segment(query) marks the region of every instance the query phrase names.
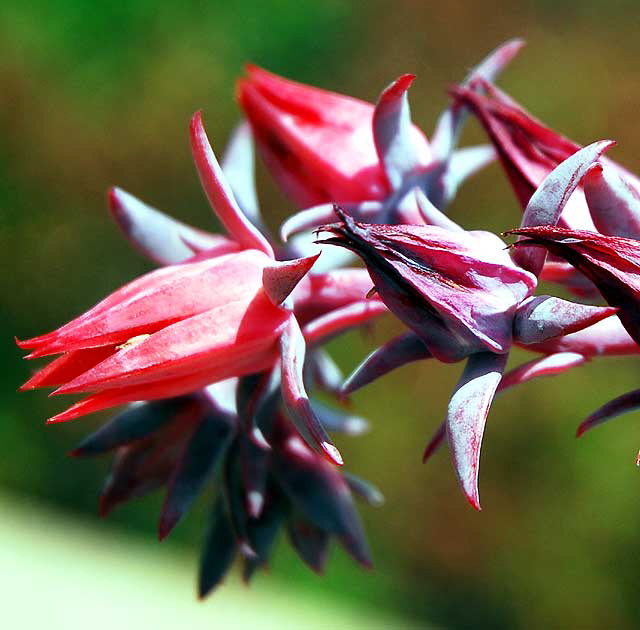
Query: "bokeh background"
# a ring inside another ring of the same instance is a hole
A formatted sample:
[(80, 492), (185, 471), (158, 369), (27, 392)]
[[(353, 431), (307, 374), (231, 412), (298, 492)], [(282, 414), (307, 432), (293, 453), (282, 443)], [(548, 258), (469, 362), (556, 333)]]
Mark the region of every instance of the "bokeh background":
[[(186, 131), (191, 113), (202, 107), (213, 146), (221, 149), (239, 115), (233, 85), (248, 60), (289, 77), (373, 101), (392, 78), (409, 71), (419, 75), (410, 93), (414, 120), (429, 134), (450, 86), (494, 46), (512, 36), (524, 36), (529, 43), (499, 83), (545, 122), (584, 144), (605, 137), (619, 140), (614, 157), (636, 172), (640, 167), (638, 8), (635, 0), (449, 2), (304, 0), (163, 3), (135, 0), (124, 3), (71, 0), (5, 0), (0, 8), (0, 528), (0, 606), (10, 628), (54, 627), (194, 627), (290, 627), (631, 628), (640, 625), (640, 473), (635, 467), (638, 415), (630, 414), (576, 441), (573, 430), (584, 416), (610, 398), (638, 386), (639, 360), (621, 359), (597, 362), (555, 379), (536, 381), (499, 398), (492, 409), (483, 449), (481, 484), (484, 511), (473, 513), (460, 494), (445, 451), (424, 467), (420, 461), (422, 447), (440, 420), (461, 366), (421, 365), (404, 368), (356, 395), (353, 408), (370, 419), (374, 429), (364, 437), (339, 441), (350, 469), (374, 481), (388, 498), (383, 508), (362, 510), (376, 559), (376, 571), (363, 574), (336, 550), (322, 580), (309, 572), (280, 544), (269, 576), (259, 577), (248, 592), (235, 574), (204, 604), (196, 603), (193, 585), (206, 499), (161, 547), (154, 538), (160, 495), (126, 505), (102, 523), (96, 515), (97, 496), (108, 462), (69, 459), (64, 454), (105, 417), (91, 416), (63, 426), (46, 427), (43, 421), (67, 403), (40, 393), (15, 393), (32, 369), (12, 342), (55, 328), (149, 267), (121, 238), (106, 213), (105, 192), (114, 183), (181, 219), (211, 228), (212, 219), (191, 162)], [(502, 231), (519, 223), (519, 210), (499, 167), (493, 165), (464, 188), (452, 208), (452, 215), (467, 226)], [(329, 348), (347, 371), (375, 345), (399, 329), (389, 318), (368, 334), (349, 334)], [(291, 209), (259, 166), (261, 205), (274, 228)], [(464, 138), (477, 142), (483, 135), (472, 121)]]

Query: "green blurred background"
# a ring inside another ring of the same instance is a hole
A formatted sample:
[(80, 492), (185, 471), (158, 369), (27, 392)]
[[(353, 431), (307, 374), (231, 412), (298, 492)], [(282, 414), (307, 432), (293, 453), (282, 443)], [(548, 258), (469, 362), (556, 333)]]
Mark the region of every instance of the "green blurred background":
[[(121, 627), (282, 627), (288, 614), (292, 627), (428, 627), (463, 628), (638, 627), (640, 623), (640, 473), (635, 467), (637, 414), (623, 417), (575, 442), (576, 423), (608, 399), (637, 386), (638, 360), (598, 362), (558, 378), (531, 383), (496, 400), (486, 431), (481, 478), (483, 513), (473, 513), (460, 494), (445, 451), (424, 467), (419, 460), (423, 446), (440, 420), (461, 366), (424, 364), (403, 369), (356, 395), (354, 408), (372, 421), (373, 431), (360, 439), (339, 441), (350, 469), (376, 482), (388, 498), (382, 509), (363, 509), (377, 564), (373, 574), (359, 572), (339, 551), (333, 554), (326, 578), (316, 578), (281, 544), (269, 577), (259, 577), (250, 591), (241, 591), (236, 574), (205, 605), (196, 603), (192, 590), (195, 559), (208, 506), (205, 499), (162, 547), (154, 540), (160, 495), (126, 505), (101, 524), (96, 515), (97, 497), (107, 461), (75, 461), (64, 454), (105, 417), (91, 416), (63, 426), (45, 427), (43, 421), (67, 403), (40, 393), (15, 393), (31, 372), (13, 341), (55, 328), (123, 283), (150, 268), (121, 238), (106, 213), (105, 190), (114, 183), (181, 219), (209, 228), (212, 220), (191, 161), (187, 138), (188, 119), (201, 107), (212, 142), (220, 151), (238, 117), (233, 84), (247, 60), (289, 77), (370, 100), (397, 74), (414, 71), (419, 77), (410, 91), (414, 119), (428, 134), (446, 99), (446, 89), (494, 46), (512, 36), (524, 36), (529, 44), (499, 82), (545, 122), (582, 143), (609, 136), (620, 141), (614, 157), (637, 172), (640, 142), (638, 60), (640, 23), (636, 0), (566, 2), (510, 0), (435, 3), (410, 0), (355, 2), (298, 0), (227, 2), (59, 2), (5, 0), (0, 9), (0, 262), (2, 266), (0, 366), (0, 599), (11, 628), (52, 627), (106, 627), (116, 618)], [(463, 189), (451, 212), (468, 227), (502, 230), (516, 226), (520, 214), (505, 179), (495, 165)], [(346, 371), (399, 327), (389, 319), (369, 334), (352, 334), (329, 348)], [(259, 167), (259, 192), (269, 222), (274, 228), (291, 209)], [(464, 138), (477, 142), (483, 135), (472, 121)]]

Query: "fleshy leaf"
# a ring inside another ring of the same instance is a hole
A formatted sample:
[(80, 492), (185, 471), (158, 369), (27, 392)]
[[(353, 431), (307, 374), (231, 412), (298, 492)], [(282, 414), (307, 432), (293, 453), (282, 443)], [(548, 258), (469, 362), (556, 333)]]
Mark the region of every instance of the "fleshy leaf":
[(278, 533), (286, 515), (284, 502), (280, 497), (274, 496), (266, 506), (259, 519), (250, 520), (248, 529), (249, 539), (256, 554), (255, 557), (245, 559), (243, 571), (243, 581), (248, 584), (257, 569), (267, 564)]
[(491, 145), (477, 145), (479, 146), (464, 147), (453, 152), (444, 174), (444, 186), (442, 206), (446, 207), (455, 197), (458, 190), (463, 183), (472, 176), (493, 162), (496, 158), (496, 153), (494, 149)]
[(407, 74), (402, 76), (387, 87), (381, 94), (373, 114), (373, 131), (376, 150), (382, 164), (391, 189), (399, 188), (406, 176), (410, 175), (420, 164), (412, 138), (412, 127), (407, 92), (416, 76), (411, 74)]
[[(467, 108), (454, 103), (442, 112), (437, 122), (431, 141), (432, 152), (439, 159), (447, 159), (457, 144), (461, 129), (468, 114)], [(494, 50), (469, 72), (462, 85), (468, 85), (472, 80), (480, 78), (490, 81), (494, 80), (516, 55), (524, 45), (524, 39), (514, 38), (502, 44)]]
[[(302, 210), (289, 217), (282, 225), (280, 229), (280, 236), (285, 243), (293, 233), (295, 234), (305, 230), (312, 230), (335, 219), (334, 203), (326, 203)], [(365, 201), (356, 203), (339, 203), (340, 207), (351, 216), (358, 220), (371, 222), (384, 211), (385, 205), (379, 201)]]
[(305, 258), (300, 258), (282, 262), (276, 261), (271, 265), (265, 267), (263, 271), (263, 287), (267, 295), (274, 305), (279, 305), (283, 303), (303, 277), (307, 274), (320, 255), (318, 252), (316, 255)]
[[(614, 146), (615, 141), (603, 140), (591, 144), (581, 149), (562, 162), (550, 172), (529, 200), (522, 219), (521, 228), (543, 225), (556, 225), (571, 194), (575, 191), (587, 170), (605, 151)], [(539, 276), (547, 253), (539, 248), (528, 247), (516, 249), (513, 254), (515, 262), (524, 268)]]
[(523, 344), (539, 343), (555, 337), (572, 333), (585, 328), (617, 313), (619, 309), (612, 307), (603, 307), (580, 304), (554, 297), (542, 295), (528, 298), (519, 305), (514, 318), (514, 341)]
[(243, 213), (234, 197), (230, 187), (217, 161), (208, 139), (202, 122), (201, 113), (197, 112), (192, 119), (190, 129), (192, 150), (195, 162), (203, 188), (214, 211), (227, 230), (230, 236), (244, 247), (250, 249), (258, 249), (274, 259), (273, 248), (255, 226), (254, 227)]
[(160, 428), (188, 406), (194, 404), (194, 399), (191, 395), (177, 398), (143, 403), (134, 403), (81, 442), (70, 454), (74, 456), (90, 456), (105, 453), (113, 449), (148, 436)]
[(444, 443), (447, 435), (447, 423), (443, 422), (438, 428), (425, 448), (422, 460), (424, 463), (436, 453)]
[(303, 383), (303, 369), (305, 354), (305, 341), (296, 319), (292, 315), (286, 328), (281, 337), (282, 373), (282, 395), (289, 416), (302, 436), (310, 447), (325, 455), (329, 461), (339, 465), (343, 463), (342, 457), (317, 418), (312, 409)]
[(354, 495), (375, 507), (380, 506), (384, 503), (385, 500), (383, 495), (378, 488), (371, 483), (351, 473), (345, 472), (343, 474), (351, 491)]
[(397, 368), (411, 362), (428, 358), (432, 356), (419, 336), (411, 332), (397, 336), (375, 350), (355, 369), (342, 386), (341, 394), (346, 397), (355, 391)]
[(109, 205), (112, 216), (130, 243), (143, 254), (155, 262), (164, 265), (174, 264), (183, 262), (199, 251), (206, 251), (213, 255), (221, 255), (239, 250), (238, 244), (225, 236), (212, 234), (193, 228), (170, 217), (146, 204), (116, 186), (109, 191)]
[(576, 436), (579, 437), (587, 431), (607, 421), (625, 413), (637, 410), (640, 406), (640, 389), (638, 389), (624, 394), (608, 402), (593, 413), (584, 421), (579, 426), (577, 430)]
[(360, 435), (367, 431), (369, 427), (368, 423), (365, 419), (355, 415), (331, 408), (323, 404), (316, 400), (312, 400), (311, 404), (313, 409), (326, 431), (342, 433), (352, 436)]
[(200, 564), (198, 582), (198, 594), (201, 599), (207, 596), (223, 579), (233, 562), (236, 550), (236, 541), (225, 509), (223, 500), (219, 499), (216, 503), (211, 518), (210, 527), (205, 539)]
[(299, 517), (292, 517), (288, 522), (287, 527), (287, 531), (291, 544), (305, 564), (318, 574), (323, 574), (328, 554), (330, 538), (326, 531)]
[(387, 307), (378, 299), (355, 302), (346, 306), (331, 311), (325, 315), (317, 318), (305, 325), (303, 331), (304, 337), (309, 345), (323, 343), (331, 338), (352, 328), (363, 324), (379, 316), (388, 312)]
[(468, 360), (463, 373), (450, 400), (447, 415), (447, 436), (454, 465), (462, 489), (468, 501), (475, 509), (480, 510), (478, 487), (478, 478), (481, 444), (486, 420), (494, 395), (502, 376), (507, 360), (507, 354), (500, 355), (487, 352), (472, 354)]
[(315, 525), (335, 535), (360, 564), (370, 567), (371, 561), (362, 526), (351, 496), (347, 483), (335, 467), (314, 455), (301, 441), (297, 436), (291, 436), (283, 446), (284, 456), (277, 449), (274, 454), (274, 470), (284, 491), (297, 509)]
[(583, 355), (576, 352), (558, 352), (531, 361), (516, 367), (505, 374), (500, 383), (497, 391), (500, 392), (516, 385), (519, 385), (539, 377), (543, 376), (559, 374), (572, 368), (584, 364), (588, 359)]
[(416, 202), (423, 220), (427, 224), (441, 227), (453, 231), (463, 231), (463, 228), (449, 218), (436, 207), (418, 186), (414, 190)]
[(194, 502), (214, 468), (226, 449), (233, 434), (233, 428), (226, 417), (214, 415), (208, 415), (203, 420), (187, 444), (169, 483), (165, 500), (162, 508), (158, 532), (159, 539), (163, 540), (181, 520)]

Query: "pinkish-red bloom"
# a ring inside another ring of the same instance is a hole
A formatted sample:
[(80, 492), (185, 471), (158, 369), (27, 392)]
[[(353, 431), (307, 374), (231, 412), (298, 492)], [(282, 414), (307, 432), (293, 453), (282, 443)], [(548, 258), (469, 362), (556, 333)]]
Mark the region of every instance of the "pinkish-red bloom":
[[(295, 296), (291, 294), (320, 255), (277, 262), (271, 244), (243, 212), (209, 145), (199, 113), (195, 115), (190, 126), (193, 154), (204, 189), (216, 214), (227, 230), (229, 237), (211, 235), (178, 222), (117, 189), (110, 191), (111, 210), (119, 224), (136, 248), (167, 267), (148, 273), (111, 294), (87, 312), (54, 331), (17, 343), (31, 351), (28, 358), (62, 354), (23, 385), (23, 389), (57, 386), (56, 394), (90, 392), (89, 396), (50, 420), (61, 421), (129, 402), (173, 397), (193, 392), (224, 379), (272, 370), (278, 362), (281, 369), (280, 391), (291, 419), (310, 445), (338, 464), (342, 460), (310, 405), (303, 381), (307, 338), (312, 345), (386, 311), (380, 300), (365, 300), (364, 270), (329, 271), (305, 282)], [(316, 349), (308, 367), (322, 381), (331, 371)], [(247, 190), (246, 184), (230, 167), (232, 184)], [(250, 195), (239, 195), (250, 206)]]
[[(251, 125), (259, 150), (275, 179), (289, 196), (302, 207), (339, 200), (351, 202), (385, 198), (390, 189), (384, 169), (379, 159), (372, 131), (374, 106), (363, 101), (285, 79), (255, 66), (247, 66), (247, 77), (239, 82), (238, 91), (239, 101)], [(429, 146), (424, 135), (413, 126), (412, 137), (423, 164), (428, 163), (430, 158)]]
[(334, 236), (320, 242), (336, 244), (356, 252), (365, 262), (377, 291), (384, 302), (403, 322), (417, 333), (433, 356), (443, 361), (456, 361), (475, 352), (487, 351), (506, 354), (511, 347), (513, 318), (518, 306), (534, 289), (537, 283), (533, 275), (514, 264), (499, 238), (487, 232), (448, 231), (435, 226), (405, 226), (373, 225), (358, 223), (338, 209), (342, 223), (320, 228)]

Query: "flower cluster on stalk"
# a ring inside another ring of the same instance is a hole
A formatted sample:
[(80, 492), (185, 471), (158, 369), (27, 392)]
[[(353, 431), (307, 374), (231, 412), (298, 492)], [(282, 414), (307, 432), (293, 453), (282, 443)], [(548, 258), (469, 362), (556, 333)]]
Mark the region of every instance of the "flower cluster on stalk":
[[(110, 294), (87, 312), (49, 333), (18, 342), (31, 358), (60, 355), (26, 382), (22, 388), (57, 387), (54, 394), (87, 394), (49, 422), (59, 422), (120, 405), (128, 406), (71, 452), (77, 457), (113, 453), (113, 466), (100, 498), (101, 513), (162, 486), (167, 489), (159, 523), (159, 538), (167, 537), (212, 479), (216, 490), (200, 568), (201, 597), (221, 582), (237, 554), (243, 559), (245, 580), (268, 562), (277, 534), (283, 529), (303, 561), (320, 573), (333, 538), (361, 565), (371, 567), (371, 557), (353, 497), (378, 505), (382, 496), (373, 485), (341, 469), (343, 461), (329, 434), (360, 434), (368, 424), (339, 406), (351, 393), (400, 366), (418, 359), (466, 363), (440, 426), (424, 450), (424, 460), (447, 442), (463, 494), (479, 510), (478, 480), (481, 444), (491, 402), (497, 393), (540, 376), (558, 374), (598, 356), (636, 354), (640, 340), (640, 181), (603, 155), (614, 143), (600, 140), (583, 148), (541, 124), (492, 83), (523, 45), (516, 39), (496, 49), (457, 86), (430, 139), (412, 123), (407, 95), (414, 75), (403, 75), (383, 90), (376, 105), (287, 80), (251, 65), (239, 83), (238, 98), (247, 119), (235, 132), (220, 166), (212, 150), (199, 112), (192, 118), (189, 139), (204, 192), (227, 234), (213, 234), (185, 225), (115, 187), (109, 194), (111, 214), (132, 245), (160, 266)], [(496, 234), (466, 230), (443, 213), (461, 183), (498, 156), (523, 210), (520, 227), (507, 233), (517, 237), (510, 247)], [(389, 312), (409, 329), (372, 352), (346, 380), (323, 347), (325, 341)], [(253, 141), (270, 173), (299, 210), (283, 223), (279, 245), (264, 227), (253, 182)], [(611, 401), (580, 425), (579, 432), (640, 405), (640, 390)], [(473, 113), (487, 131), (491, 145), (457, 148), (461, 127)], [(540, 279), (559, 283), (586, 303), (536, 293)], [(535, 353), (531, 361), (505, 372), (510, 350), (515, 345)], [(334, 397), (337, 405), (330, 408), (311, 395), (316, 389)], [(351, 265), (356, 255), (365, 267)]]

